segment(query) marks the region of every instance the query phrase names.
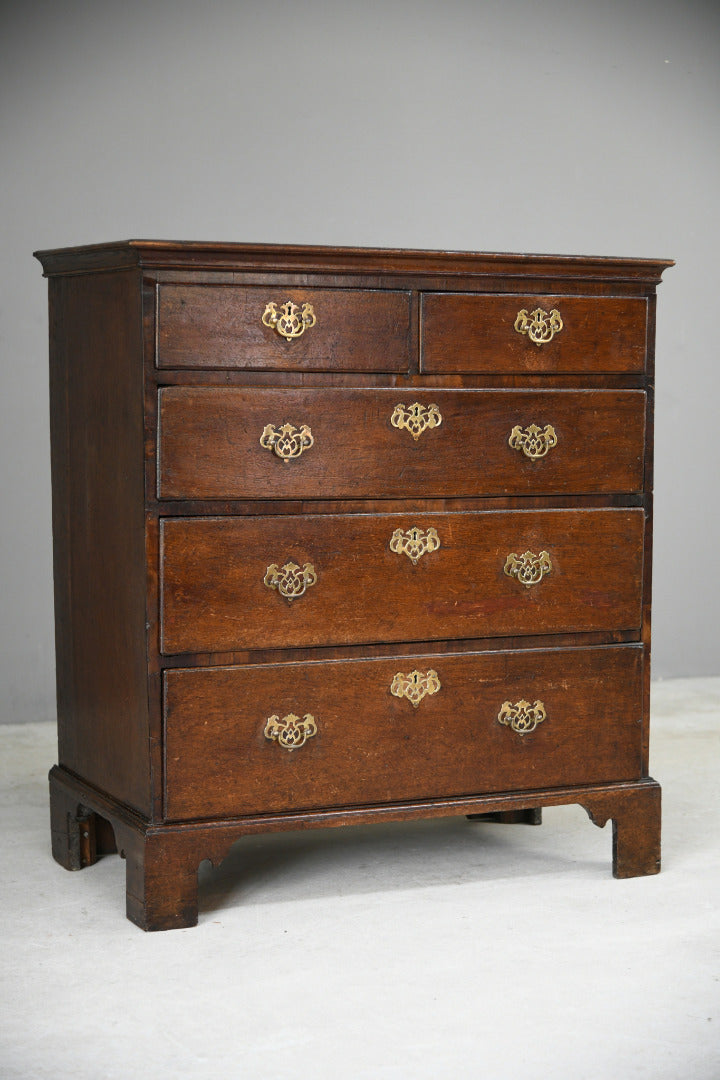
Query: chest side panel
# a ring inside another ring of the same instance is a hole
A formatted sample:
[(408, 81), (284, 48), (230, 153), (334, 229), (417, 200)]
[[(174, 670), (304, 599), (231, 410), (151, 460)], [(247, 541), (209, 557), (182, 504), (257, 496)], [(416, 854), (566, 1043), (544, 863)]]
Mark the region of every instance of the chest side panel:
[(62, 277), (50, 281), (50, 368), (57, 679), (60, 764), (141, 812), (150, 812), (147, 675), (145, 638), (146, 602), (143, 434), (143, 385), (140, 295), (135, 272)]

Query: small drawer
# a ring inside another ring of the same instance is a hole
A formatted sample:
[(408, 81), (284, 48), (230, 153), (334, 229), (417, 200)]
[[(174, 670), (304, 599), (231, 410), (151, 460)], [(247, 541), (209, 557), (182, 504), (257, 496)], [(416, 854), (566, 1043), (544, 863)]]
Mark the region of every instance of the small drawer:
[(386, 498), (640, 492), (643, 482), (646, 394), (641, 391), (459, 391), (315, 389), (289, 390), (173, 387), (160, 390), (158, 437), (158, 494), (161, 499), (236, 499)]
[(167, 670), (164, 676), (166, 816), (173, 820), (286, 811), (549, 788), (637, 779), (641, 774), (642, 688), (643, 649), (638, 645), (600, 648), (412, 656), (355, 661)]
[(643, 298), (634, 298), (505, 294), (498, 295), (427, 293), (422, 296), (422, 339), (421, 371), (428, 373), (641, 373), (645, 367), (647, 327), (647, 301)]
[(237, 650), (562, 633), (573, 631), (637, 630), (641, 624), (644, 513), (640, 508), (595, 510), (275, 516), (208, 518), (168, 518), (161, 521), (161, 637), (163, 653), (226, 652)]
[(158, 286), (157, 311), (156, 362), (159, 368), (201, 368), (306, 371), (405, 372), (409, 367), (410, 296), (409, 292), (317, 289), (278, 285), (257, 287), (192, 284), (165, 284)]

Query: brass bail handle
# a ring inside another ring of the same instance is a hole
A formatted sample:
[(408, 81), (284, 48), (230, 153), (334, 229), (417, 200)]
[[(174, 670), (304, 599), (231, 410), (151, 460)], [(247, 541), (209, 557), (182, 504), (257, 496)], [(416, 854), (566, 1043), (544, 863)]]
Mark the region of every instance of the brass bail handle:
[(310, 449), (314, 444), (314, 439), (310, 426), (303, 424), (299, 428), (289, 423), (285, 423), (277, 427), (272, 424), (267, 424), (264, 428), (259, 440), (261, 447), (271, 451), (286, 464), (292, 460), (299, 458), (305, 450)]
[(514, 426), (509, 436), (508, 443), (510, 447), (522, 453), (531, 460), (538, 460), (546, 455), (553, 448), (557, 445), (558, 439), (556, 432), (552, 425), (546, 425), (544, 429), (535, 424), (531, 424), (524, 429), (519, 425)]
[(309, 713), (301, 718), (293, 713), (290, 713), (281, 718), (276, 713), (268, 718), (264, 730), (264, 735), (269, 740), (277, 742), (279, 746), (289, 751), (301, 748), (308, 740), (317, 734), (317, 724), (313, 715)]
[(293, 562), (288, 562), (281, 567), (275, 563), (268, 565), (263, 582), (269, 589), (277, 590), (289, 602), (304, 595), (309, 587), (313, 586), (317, 581), (317, 574), (312, 563), (306, 562), (302, 568)]
[(553, 308), (549, 313), (538, 306), (533, 312), (528, 313), (527, 309), (522, 309), (518, 312), (513, 328), (519, 333), (527, 336), (532, 343), (539, 347), (550, 342), (554, 336), (562, 331), (564, 325), (559, 310)]
[(274, 302), (268, 302), (262, 316), (262, 323), (267, 327), (276, 331), (278, 335), (289, 341), (299, 338), (309, 328), (313, 327), (317, 321), (312, 305), (304, 302), (301, 306), (289, 300), (278, 305)]
[(519, 735), (523, 735), (533, 731), (546, 719), (547, 715), (545, 706), (542, 700), (537, 700), (532, 704), (524, 698), (514, 704), (506, 700), (502, 705), (497, 718), (499, 723), (508, 727)]
[(549, 553), (544, 549), (537, 555), (528, 550), (519, 555), (513, 552), (508, 555), (504, 566), (504, 573), (508, 576), (514, 578), (527, 588), (538, 584), (546, 574), (550, 573), (552, 569), (552, 563)]

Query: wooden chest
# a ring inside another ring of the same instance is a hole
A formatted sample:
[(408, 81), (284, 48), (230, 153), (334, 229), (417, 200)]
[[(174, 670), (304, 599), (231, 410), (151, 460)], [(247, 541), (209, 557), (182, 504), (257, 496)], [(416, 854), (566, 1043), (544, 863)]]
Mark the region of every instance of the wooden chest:
[(116, 849), (127, 859), (127, 916), (146, 930), (188, 926), (197, 922), (197, 869), (203, 858), (217, 862), (247, 833), (442, 815), (538, 823), (542, 806), (579, 802), (599, 826), (613, 820), (613, 869), (619, 877), (658, 872), (660, 845), (660, 788), (648, 775), (653, 370), (655, 289), (668, 261), (133, 241), (37, 254), (50, 281), (50, 353), (59, 762), (50, 773), (53, 853), (62, 866), (75, 870)]

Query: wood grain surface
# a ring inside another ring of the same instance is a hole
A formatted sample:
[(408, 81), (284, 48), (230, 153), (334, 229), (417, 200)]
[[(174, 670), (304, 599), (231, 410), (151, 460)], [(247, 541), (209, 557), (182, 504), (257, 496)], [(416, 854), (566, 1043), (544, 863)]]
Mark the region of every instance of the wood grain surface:
[[(594, 297), (527, 294), (490, 296), (436, 293), (422, 296), (422, 349), (421, 370), (428, 372), (524, 372), (528, 373), (583, 372), (642, 372), (645, 366), (647, 325), (647, 302), (642, 298)], [(549, 341), (538, 346), (514, 328), (518, 313), (525, 309), (529, 314), (538, 307), (548, 313), (555, 309), (560, 312), (564, 328)]]
[[(176, 670), (165, 674), (167, 815), (173, 819), (396, 801), (417, 798), (632, 779), (639, 777), (642, 649), (636, 646), (608, 648), (415, 657), (322, 664)], [(312, 714), (318, 733), (296, 750), (287, 750), (264, 735), (269, 716)], [(407, 699), (394, 697), (389, 690), (395, 673), (435, 669), (442, 687), (414, 707)], [(531, 732), (521, 735), (497, 721), (504, 701), (543, 701), (547, 717)]]
[[(166, 519), (161, 523), (162, 647), (165, 653), (257, 648), (485, 637), (577, 631), (639, 629), (641, 621), (641, 580), (644, 514), (640, 509), (380, 515), (312, 515), (292, 517)], [(313, 565), (318, 582), (291, 602), (263, 583), (268, 566), (292, 561), (296, 566)], [(528, 588), (503, 572), (509, 553), (549, 553), (553, 569), (537, 584)], [(407, 555), (389, 549), (394, 531), (415, 528), (436, 530), (441, 547), (421, 556), (415, 565)]]
[[(534, 391), (355, 389), (304, 389), (165, 387), (159, 394), (158, 495), (165, 499), (300, 498), (386, 498), (630, 492), (642, 491), (646, 394), (641, 391)], [(259, 443), (266, 425), (309, 426), (315, 443), (298, 457), (286, 463)], [(553, 426), (558, 442), (545, 456), (534, 461), (508, 443), (515, 425), (524, 428)], [(438, 408), (442, 422), (417, 436), (390, 421), (398, 404), (406, 410), (415, 403)]]
[[(159, 367), (297, 370), (406, 371), (409, 364), (410, 293), (406, 292), (317, 289), (278, 285), (255, 287), (169, 284), (159, 287), (157, 321), (157, 363)], [(289, 300), (300, 306), (311, 303), (317, 322), (299, 337), (288, 341), (261, 321), (267, 303), (273, 301), (279, 306)]]

